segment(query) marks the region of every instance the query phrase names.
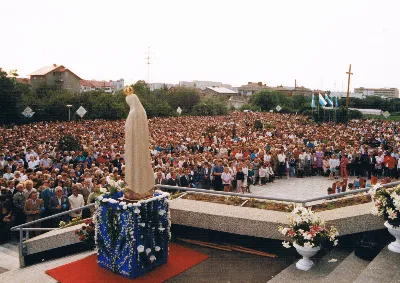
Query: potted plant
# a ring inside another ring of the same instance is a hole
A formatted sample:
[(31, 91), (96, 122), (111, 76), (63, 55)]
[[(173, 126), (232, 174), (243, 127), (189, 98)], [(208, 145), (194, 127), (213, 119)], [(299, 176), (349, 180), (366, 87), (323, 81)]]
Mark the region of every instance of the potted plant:
[(332, 187), (328, 187), (327, 191), (328, 195), (332, 194), (336, 193), (335, 192)]
[(84, 225), (79, 229), (75, 230), (75, 234), (79, 236), (79, 240), (84, 242), (88, 247), (91, 251), (92, 250), (95, 248), (95, 238), (94, 240), (95, 234), (95, 225), (92, 220), (91, 218), (87, 219), (86, 218)]
[(374, 215), (383, 216), (386, 221), (384, 225), (388, 230), (390, 234), (396, 238), (397, 240), (388, 245), (388, 249), (396, 253), (400, 253), (400, 216), (399, 218), (400, 210), (400, 185), (390, 188), (383, 188), (380, 184), (376, 184), (369, 192), (374, 203), (374, 207), (372, 212)]
[[(332, 226), (328, 229), (325, 224), (324, 220), (318, 217), (309, 209), (297, 205), (290, 214), (289, 217), (289, 227), (279, 227), (279, 230), (282, 234), (291, 238), (292, 244), (296, 249), (299, 254), (304, 257), (296, 263), (296, 267), (301, 270), (307, 271), (312, 267), (313, 263), (309, 258), (313, 256), (323, 247), (330, 245), (336, 246), (338, 242), (337, 237), (339, 235), (337, 229)], [(286, 248), (291, 248), (291, 243), (284, 241), (282, 245)]]
[(349, 185), (348, 183), (348, 189), (351, 190), (352, 190), (354, 185), (352, 184), (354, 183), (350, 183)]

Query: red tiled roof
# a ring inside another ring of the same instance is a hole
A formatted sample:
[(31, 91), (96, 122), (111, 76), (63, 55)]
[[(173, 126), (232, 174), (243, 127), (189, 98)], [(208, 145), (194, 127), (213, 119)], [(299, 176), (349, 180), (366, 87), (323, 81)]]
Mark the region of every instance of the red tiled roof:
[(17, 80), (19, 83), (26, 84), (30, 84), (30, 80), (27, 78), (17, 78)]
[(66, 68), (62, 65), (57, 66), (55, 63), (54, 65), (50, 66), (46, 66), (30, 74), (30, 76), (44, 76), (49, 73), (53, 71), (62, 72), (68, 71), (78, 78), (80, 79), (82, 79), (70, 70)]
[(80, 80), (80, 84), (81, 86), (94, 87), (90, 82), (91, 81), (84, 80)]
[(111, 87), (112, 89), (113, 85), (113, 84), (109, 82), (103, 81), (89, 80), (82, 80), (81, 83), (81, 85), (83, 85), (82, 82), (84, 81), (86, 85), (87, 83), (89, 87), (89, 83), (92, 86), (98, 88), (102, 88)]

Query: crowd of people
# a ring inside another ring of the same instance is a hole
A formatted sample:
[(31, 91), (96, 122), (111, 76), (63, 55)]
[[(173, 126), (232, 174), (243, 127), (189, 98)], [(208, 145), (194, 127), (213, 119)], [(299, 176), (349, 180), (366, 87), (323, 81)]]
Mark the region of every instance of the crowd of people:
[[(149, 153), (154, 171), (155, 184), (241, 192), (251, 192), (251, 186), (263, 185), (278, 178), (305, 177), (320, 175), (332, 179), (340, 177), (346, 179), (350, 175), (366, 177), (379, 176), (399, 177), (400, 169), (399, 151), (400, 147), (399, 122), (376, 120), (354, 120), (346, 124), (336, 124), (330, 123), (316, 124), (305, 116), (290, 114), (240, 112), (236, 111), (226, 116), (203, 117), (193, 116), (149, 119), (151, 149)], [(8, 239), (10, 227), (92, 203), (108, 188), (107, 178), (112, 178), (121, 184), (124, 180), (125, 168), (124, 157), (124, 120), (112, 121), (100, 120), (86, 121), (45, 122), (0, 128), (0, 210), (0, 241)], [(36, 227), (58, 227), (60, 220), (67, 222), (76, 216), (89, 217), (93, 211), (87, 210), (73, 212), (45, 223), (36, 223)], [(81, 146), (80, 150), (60, 151), (58, 144), (60, 138), (68, 135), (73, 136)], [(262, 128), (253, 126), (261, 123)]]

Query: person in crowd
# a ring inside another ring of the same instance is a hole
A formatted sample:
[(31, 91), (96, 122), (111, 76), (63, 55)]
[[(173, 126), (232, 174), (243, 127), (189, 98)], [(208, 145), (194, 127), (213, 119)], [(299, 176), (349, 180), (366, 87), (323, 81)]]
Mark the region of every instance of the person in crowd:
[(3, 244), (7, 242), (10, 238), (10, 231), (12, 224), (12, 218), (11, 220), (12, 213), (10, 209), (9, 209), (5, 206), (0, 206), (0, 244)]
[(396, 174), (395, 166), (396, 162), (395, 158), (388, 152), (386, 152), (384, 159), (385, 169), (387, 168), (387, 176), (391, 178), (395, 178), (397, 177)]
[(371, 175), (372, 177), (375, 173), (376, 161), (375, 155), (374, 157), (373, 152), (369, 152), (368, 161), (367, 171), (367, 175), (368, 179), (371, 179)]
[(324, 156), (322, 163), (323, 175), (326, 176), (330, 175), (330, 170), (331, 172), (330, 167), (329, 160), (328, 156)]
[[(81, 207), (85, 206), (85, 204), (84, 197), (80, 194), (78, 192), (78, 186), (79, 185), (75, 184), (72, 187), (72, 195), (68, 197), (71, 211), (72, 210)], [(82, 210), (76, 210), (78, 211), (73, 211), (69, 214), (71, 218), (75, 218), (79, 216), (82, 217)]]
[(223, 187), (223, 190), (226, 192), (228, 192), (230, 188), (232, 179), (232, 175), (229, 170), (229, 167), (225, 166), (224, 168), (224, 172), (221, 174), (221, 178)]
[[(222, 174), (225, 170), (223, 166), (222, 165), (222, 160), (219, 160), (218, 159), (216, 167), (215, 165), (213, 170), (214, 182), (214, 186), (215, 190), (220, 191), (222, 190), (223, 186), (222, 178)], [(227, 169), (229, 173), (229, 169), (227, 167)]]
[[(103, 194), (100, 192), (100, 188), (96, 187), (98, 188), (94, 188), (93, 192), (88, 196), (88, 203), (86, 204), (90, 204), (95, 203), (96, 199)], [(94, 206), (93, 206), (91, 207), (90, 208), (90, 212), (92, 216), (95, 210)]]
[[(45, 209), (43, 200), (39, 199), (38, 198), (38, 193), (35, 191), (31, 191), (28, 198), (25, 203), (24, 208), (24, 214), (25, 212), (27, 222), (31, 222), (40, 219), (42, 214), (43, 213)], [(37, 236), (40, 234), (40, 231), (33, 231), (28, 234), (32, 235)], [(36, 223), (31, 226), (35, 228), (39, 228), (41, 227), (41, 223)]]
[(270, 182), (274, 182), (275, 178), (274, 172), (271, 166), (270, 162), (266, 162), (266, 168), (265, 166), (266, 172), (266, 177), (269, 183)]
[(236, 180), (236, 192), (240, 192), (245, 193), (245, 185), (244, 181), (245, 179), (245, 175), (243, 171), (241, 166), (239, 166), (235, 176)]
[(203, 162), (202, 165), (200, 172), (201, 180), (201, 188), (204, 189), (210, 189), (211, 185), (211, 170), (210, 166), (208, 162)]
[(24, 188), (23, 184), (19, 183), (16, 187), (16, 192), (13, 197), (13, 207), (14, 209), (13, 214), (15, 217), (15, 226), (17, 226), (25, 223), (26, 219), (26, 217), (24, 211), (25, 204), (26, 200), (26, 197), (23, 191), (25, 189)]
[(253, 160), (252, 164), (253, 172), (253, 183), (251, 184), (256, 185), (258, 181), (259, 182), (260, 179), (259, 172), (261, 165), (261, 163), (258, 157), (257, 158), (258, 153)]
[(265, 163), (263, 163), (259, 169), (259, 184), (260, 186), (266, 184), (267, 175), (267, 171)]
[(162, 172), (163, 171), (158, 171), (157, 173), (157, 177), (155, 179), (155, 185), (166, 185), (167, 183), (167, 181), (164, 177), (163, 179)]
[(6, 166), (5, 169), (5, 173), (3, 174), (3, 178), (9, 181), (10, 180), (14, 179), (14, 174), (12, 172), (12, 167), (8, 166)]
[(340, 163), (340, 176), (344, 179), (348, 179), (348, 174), (347, 169), (348, 161), (347, 154), (343, 154), (345, 155), (341, 158)]
[(191, 185), (193, 182), (193, 177), (190, 173), (190, 170), (188, 169), (184, 169), (184, 173), (180, 178), (180, 186), (183, 187), (192, 187)]
[(177, 177), (177, 173), (174, 171), (173, 171), (170, 177), (167, 181), (167, 185), (172, 186), (180, 186), (179, 179)]
[[(69, 200), (67, 196), (63, 195), (63, 188), (59, 186), (58, 185), (55, 189), (55, 196), (54, 196), (50, 198), (49, 211), (52, 215), (67, 211), (70, 209), (70, 204)], [(65, 214), (59, 217), (54, 218), (52, 222), (52, 226), (54, 227), (58, 227), (58, 225), (61, 220), (65, 222), (69, 222), (69, 216)]]
[(35, 192), (37, 191), (33, 186), (33, 182), (30, 180), (28, 180), (24, 182), (24, 186), (25, 188), (23, 192), (24, 192), (26, 200), (27, 199), (28, 199), (31, 192)]

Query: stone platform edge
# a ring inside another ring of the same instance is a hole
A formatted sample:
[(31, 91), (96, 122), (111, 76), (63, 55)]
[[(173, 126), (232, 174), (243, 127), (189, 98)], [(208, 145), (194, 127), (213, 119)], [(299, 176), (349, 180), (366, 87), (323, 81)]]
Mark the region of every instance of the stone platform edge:
[[(205, 202), (183, 199), (170, 200), (170, 207), (172, 224), (181, 225), (230, 233), (234, 234), (281, 240), (288, 240), (278, 232), (278, 227), (283, 226), (288, 224), (287, 213), (275, 211)], [(317, 213), (330, 224), (337, 227), (341, 235), (345, 235), (374, 230), (384, 229), (384, 220), (371, 214), (372, 203), (367, 203), (358, 205), (346, 207), (321, 212)], [(25, 250), (27, 255), (36, 253), (78, 243), (80, 242), (74, 231), (82, 226), (81, 224), (48, 232), (36, 237), (30, 239), (24, 242)]]
[[(286, 239), (283, 235), (278, 232), (278, 227), (288, 225), (287, 212), (281, 212), (254, 208), (242, 207), (213, 203), (183, 199), (172, 200), (170, 204), (172, 223), (175, 224), (243, 235), (282, 240)], [(384, 229), (384, 220), (371, 214), (372, 203), (367, 203), (319, 212), (318, 215), (327, 221), (329, 225), (333, 225), (338, 228), (340, 235), (345, 235), (358, 233), (366, 231)]]

